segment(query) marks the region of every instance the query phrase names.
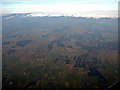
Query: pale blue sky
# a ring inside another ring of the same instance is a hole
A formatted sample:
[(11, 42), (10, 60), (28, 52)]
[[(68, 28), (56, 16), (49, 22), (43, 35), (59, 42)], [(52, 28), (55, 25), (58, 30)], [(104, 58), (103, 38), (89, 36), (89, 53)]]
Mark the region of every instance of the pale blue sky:
[(71, 16), (69, 15), (81, 16), (79, 15), (84, 16), (101, 16), (108, 17), (106, 16), (110, 17), (108, 16), (116, 17), (117, 15), (118, 1), (120, 0), (2, 0), (2, 3), (3, 13), (25, 13), (32, 12), (30, 13), (37, 12), (41, 12), (45, 14), (46, 15), (66, 15)]
[(79, 3), (84, 2), (89, 3), (102, 4), (114, 4), (118, 3), (119, 0), (0, 0), (3, 2), (31, 2), (38, 3), (39, 1), (39, 5), (41, 2), (41, 4), (45, 3), (49, 4), (47, 3), (58, 3), (71, 2), (81, 2)]

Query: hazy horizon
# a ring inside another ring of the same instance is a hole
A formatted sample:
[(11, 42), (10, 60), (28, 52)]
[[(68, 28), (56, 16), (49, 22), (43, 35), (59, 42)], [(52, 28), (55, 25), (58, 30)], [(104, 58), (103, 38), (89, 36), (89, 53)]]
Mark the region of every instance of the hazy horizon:
[(22, 0), (23, 1), (13, 0), (6, 0), (2, 1), (2, 15), (6, 14), (21, 13), (32, 13), (28, 15), (31, 16), (66, 16), (83, 17), (97, 17), (95, 18), (104, 17), (115, 17), (119, 16), (116, 14), (118, 14), (117, 10), (118, 6), (118, 0), (108, 0), (110, 1), (106, 0), (107, 1), (101, 0), (102, 1), (94, 0), (93, 1), (87, 0), (53, 0), (49, 1), (51, 0), (47, 0), (41, 1), (43, 0), (37, 0), (37, 2), (36, 2), (32, 0), (28, 1)]

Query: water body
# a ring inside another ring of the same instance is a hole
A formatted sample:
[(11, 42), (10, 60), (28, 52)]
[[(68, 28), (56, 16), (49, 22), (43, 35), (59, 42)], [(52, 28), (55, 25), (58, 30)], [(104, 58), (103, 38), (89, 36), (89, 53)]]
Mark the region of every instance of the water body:
[(48, 34), (44, 35), (41, 36), (43, 37), (48, 37)]

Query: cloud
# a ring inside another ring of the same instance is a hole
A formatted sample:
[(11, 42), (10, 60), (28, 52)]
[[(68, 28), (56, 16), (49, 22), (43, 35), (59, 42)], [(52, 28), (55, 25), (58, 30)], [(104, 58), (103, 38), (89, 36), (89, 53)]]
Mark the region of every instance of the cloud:
[[(71, 2), (53, 3), (42, 3), (41, 5), (41, 1), (40, 3), (34, 3), (36, 4), (30, 3), (24, 3), (16, 4), (9, 6), (3, 6), (3, 13), (32, 13), (31, 16), (35, 15), (35, 13), (37, 17), (38, 15), (42, 16), (47, 15), (52, 16), (56, 16), (54, 15), (58, 16), (62, 15), (67, 16), (80, 16), (99, 17), (97, 16), (102, 17), (117, 17), (117, 5), (115, 4), (108, 4), (104, 3), (100, 4), (96, 2), (97, 3), (87, 3), (89, 2), (85, 3)], [(44, 0), (47, 1), (49, 0)], [(88, 1), (90, 0), (85, 0)], [(97, 0), (92, 0), (95, 1)], [(38, 0), (40, 1), (42, 0)], [(51, 0), (53, 1), (55, 0)], [(70, 0), (72, 1), (74, 0)], [(39, 13), (36, 13), (37, 12)], [(43, 13), (40, 13), (41, 12)]]
[(6, 18), (4, 19), (11, 19), (15, 16), (11, 16)]

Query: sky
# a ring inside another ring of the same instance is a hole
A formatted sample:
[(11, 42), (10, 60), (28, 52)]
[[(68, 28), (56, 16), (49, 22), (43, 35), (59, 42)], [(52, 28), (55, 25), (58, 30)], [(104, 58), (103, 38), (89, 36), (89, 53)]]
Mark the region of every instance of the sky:
[(30, 16), (70, 16), (81, 17), (79, 16), (86, 17), (117, 17), (118, 13), (117, 14), (118, 10), (118, 1), (120, 0), (2, 0), (2, 14), (5, 15), (3, 14), (20, 13), (31, 13)]

